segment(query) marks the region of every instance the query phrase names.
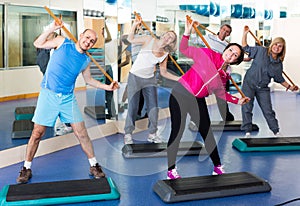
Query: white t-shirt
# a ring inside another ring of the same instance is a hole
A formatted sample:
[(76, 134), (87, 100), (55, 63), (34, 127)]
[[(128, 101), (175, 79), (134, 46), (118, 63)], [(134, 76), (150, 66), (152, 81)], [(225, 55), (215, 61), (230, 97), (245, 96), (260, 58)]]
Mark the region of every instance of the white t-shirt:
[[(223, 53), (223, 52), (225, 48), (228, 44), (228, 42), (224, 40), (225, 41), (220, 40), (217, 35), (207, 34), (209, 35), (205, 35), (205, 37), (204, 37), (208, 44), (211, 48), (213, 50), (219, 53)], [(200, 44), (202, 46), (206, 47), (206, 46), (200, 37), (193, 33), (190, 37), (190, 41), (194, 44)]]
[(166, 53), (161, 57), (156, 57), (153, 53), (152, 49), (154, 41), (154, 39), (152, 39), (152, 40), (146, 47), (141, 49), (137, 56), (136, 60), (134, 62), (130, 71), (133, 74), (139, 77), (144, 78), (150, 78), (154, 76), (154, 68), (157, 63), (161, 63), (167, 57), (168, 53)]

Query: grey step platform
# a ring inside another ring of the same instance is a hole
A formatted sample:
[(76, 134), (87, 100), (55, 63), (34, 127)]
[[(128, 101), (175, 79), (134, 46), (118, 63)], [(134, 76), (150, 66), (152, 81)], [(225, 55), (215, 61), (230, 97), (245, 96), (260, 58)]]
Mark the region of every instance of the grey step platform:
[(106, 200), (119, 199), (120, 195), (114, 183), (111, 178), (102, 178), (98, 179), (71, 180), (66, 181), (46, 182), (26, 184), (6, 185), (0, 193), (0, 205), (18, 205), (22, 206), (27, 205), (42, 205), (65, 204), (96, 201), (102, 200)]
[(229, 173), (221, 175), (213, 176), (204, 176), (184, 178), (172, 180), (158, 180), (153, 187), (154, 192), (166, 203), (178, 202), (204, 199), (224, 197), (228, 196), (241, 195), (255, 193), (267, 192), (271, 191), (271, 187), (268, 182), (255, 175), (248, 172), (239, 172), (237, 173)]
[[(162, 157), (167, 156), (167, 143), (144, 143), (140, 144), (125, 144), (122, 149), (122, 151), (123, 157), (128, 158), (141, 158)], [(196, 142), (180, 142), (179, 149), (177, 155), (180, 156), (189, 156), (196, 155), (207, 154), (207, 152), (204, 147), (204, 144), (198, 141), (194, 141)]]
[[(241, 131), (240, 126), (241, 128), (242, 121), (225, 121), (227, 122), (221, 121), (212, 121), (211, 124), (212, 129), (215, 131)], [(258, 131), (259, 129), (259, 128), (256, 124), (252, 124), (252, 131)]]
[(31, 135), (34, 125), (34, 123), (30, 120), (16, 120), (13, 122), (12, 133), (12, 139), (29, 138)]
[(31, 120), (34, 114), (35, 110), (36, 107), (34, 106), (28, 106), (24, 107), (16, 107), (15, 110), (15, 119), (18, 120)]
[(293, 151), (300, 150), (300, 137), (263, 137), (261, 138), (239, 138), (235, 139), (232, 143), (233, 147), (242, 152), (246, 152), (265, 151)]
[(105, 111), (105, 107), (103, 106), (88, 106), (84, 107), (84, 113), (85, 113), (91, 117), (97, 120), (100, 119), (105, 119), (106, 117)]

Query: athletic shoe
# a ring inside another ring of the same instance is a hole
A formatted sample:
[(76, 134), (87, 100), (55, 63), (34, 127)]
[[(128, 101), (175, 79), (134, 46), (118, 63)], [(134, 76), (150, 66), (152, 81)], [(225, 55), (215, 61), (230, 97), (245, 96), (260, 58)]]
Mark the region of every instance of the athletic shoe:
[(279, 132), (278, 132), (274, 135), (277, 137), (283, 137), (283, 135)]
[(31, 169), (27, 169), (24, 167), (22, 167), (21, 171), (18, 173), (20, 173), (16, 181), (18, 182), (16, 183), (20, 183), (22, 184), (27, 183), (30, 178), (32, 177), (32, 173)]
[(167, 172), (167, 179), (177, 179), (181, 178), (181, 177), (178, 173), (176, 169), (177, 168), (170, 170)]
[(124, 144), (133, 144), (132, 135), (130, 134), (125, 134), (124, 139)]
[(197, 132), (198, 130), (198, 126), (192, 121), (190, 121), (188, 128), (192, 131)]
[(63, 126), (56, 129), (56, 136), (59, 136), (67, 134), (73, 132), (73, 131), (72, 127)]
[(97, 162), (95, 166), (91, 166), (90, 169), (90, 175), (94, 177), (95, 179), (99, 179), (100, 178), (105, 177), (105, 175), (101, 168), (101, 167)]
[(152, 143), (162, 143), (163, 142), (161, 138), (154, 133), (155, 134), (149, 134), (147, 141), (151, 142)]
[(212, 174), (213, 175), (221, 175), (225, 173), (225, 172), (222, 165), (218, 165), (220, 166), (216, 166), (215, 165), (214, 170)]
[(245, 138), (251, 138), (251, 136), (250, 132), (248, 132), (245, 134)]

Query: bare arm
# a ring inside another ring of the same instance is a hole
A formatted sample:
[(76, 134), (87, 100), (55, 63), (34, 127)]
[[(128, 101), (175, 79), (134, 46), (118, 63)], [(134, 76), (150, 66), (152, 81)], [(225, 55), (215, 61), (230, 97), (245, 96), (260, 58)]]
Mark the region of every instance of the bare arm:
[(127, 40), (132, 44), (144, 45), (147, 42), (151, 42), (149, 41), (153, 38), (149, 36), (143, 36), (137, 37), (135, 36), (135, 32), (138, 27), (140, 27), (142, 19), (141, 21), (141, 19), (139, 20), (135, 19), (132, 25), (130, 32), (129, 32)]
[(59, 25), (54, 22), (53, 22), (48, 29), (43, 32), (33, 43), (36, 48), (40, 48), (49, 49), (58, 48), (63, 42), (65, 38), (61, 36), (59, 36), (53, 39), (47, 40), (47, 36), (48, 37), (50, 33), (55, 32), (56, 30), (61, 28), (62, 26)]
[(112, 91), (116, 89), (117, 89), (116, 85), (119, 85), (114, 81), (109, 85), (102, 83), (101, 82), (97, 80), (92, 77), (91, 78), (90, 69), (90, 64), (82, 73), (84, 79), (86, 83), (87, 84), (93, 87), (106, 90), (108, 91)]
[(164, 61), (160, 63), (160, 74), (164, 77), (171, 80), (178, 81), (180, 77), (172, 74), (171, 73), (167, 71), (167, 61), (168, 57), (166, 57)]
[(289, 90), (293, 91), (297, 91), (299, 89), (298, 86), (294, 85), (291, 85), (287, 82), (285, 81), (280, 84), (285, 87), (287, 91)]
[(242, 39), (242, 46), (244, 47), (248, 45), (247, 40), (247, 35), (249, 31), (249, 27), (247, 25), (246, 27), (245, 25), (243, 34)]
[(107, 43), (111, 41), (112, 39), (111, 34), (106, 23), (105, 22), (105, 27), (106, 33), (107, 35), (105, 39), (105, 43)]

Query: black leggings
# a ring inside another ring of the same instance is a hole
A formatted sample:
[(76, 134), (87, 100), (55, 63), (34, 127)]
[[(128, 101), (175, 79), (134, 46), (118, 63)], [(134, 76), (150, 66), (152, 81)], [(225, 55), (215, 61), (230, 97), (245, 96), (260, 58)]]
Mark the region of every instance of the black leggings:
[(198, 126), (198, 130), (200, 133), (205, 143), (205, 147), (215, 167), (221, 164), (216, 142), (212, 131), (210, 127), (210, 119), (206, 103), (205, 98), (197, 98), (191, 94), (185, 89), (181, 86), (177, 86), (175, 90), (175, 87), (172, 91), (169, 102), (169, 106), (171, 119), (171, 132), (168, 143), (167, 155), (168, 157), (168, 171), (175, 168), (177, 154), (179, 146), (180, 141), (182, 137), (186, 124), (186, 118), (188, 112)]

